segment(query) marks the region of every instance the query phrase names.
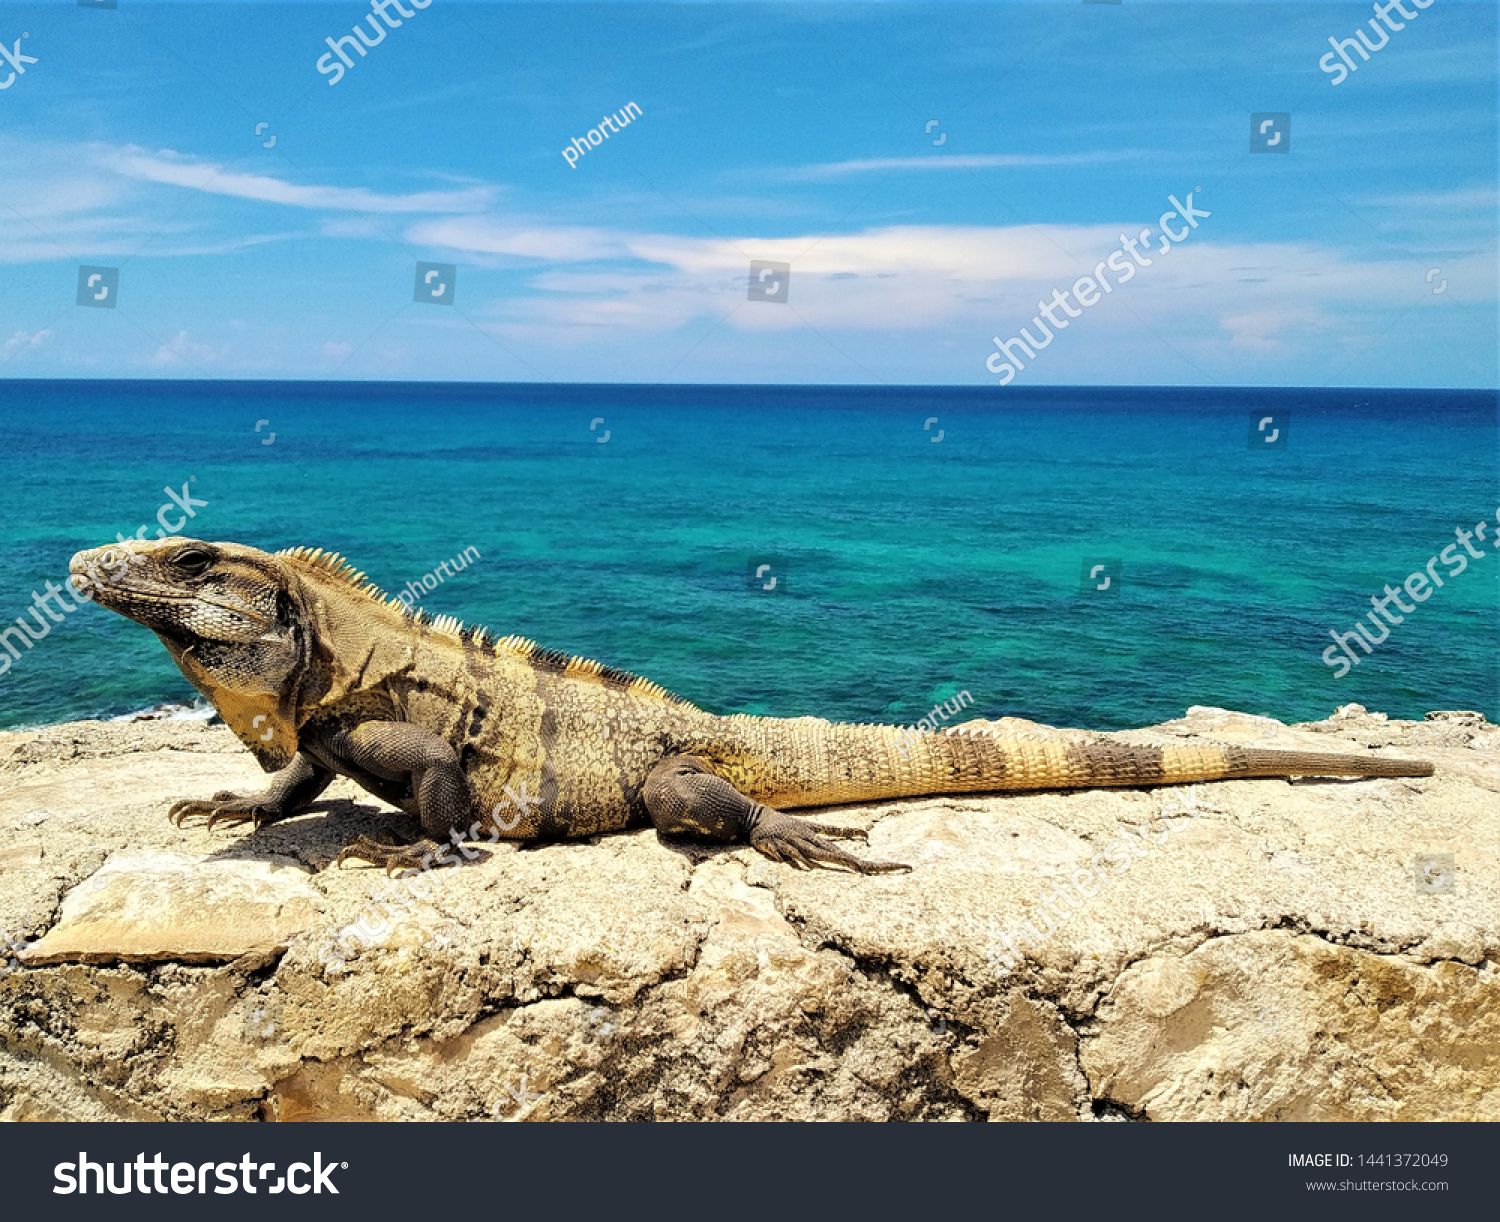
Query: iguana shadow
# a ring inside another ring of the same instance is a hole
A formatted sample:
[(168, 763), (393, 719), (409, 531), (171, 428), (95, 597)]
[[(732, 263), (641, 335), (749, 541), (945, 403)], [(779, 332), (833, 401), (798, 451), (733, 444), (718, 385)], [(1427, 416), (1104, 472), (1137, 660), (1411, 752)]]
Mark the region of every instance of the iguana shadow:
[[(419, 819), (392, 808), (347, 798), (317, 800), (296, 815), (252, 830), (246, 822), (225, 825), (234, 839), (206, 856), (205, 861), (251, 860), (263, 861), (295, 859), (319, 874), (333, 867), (344, 847), (361, 834), (378, 838), (389, 833), (398, 840), (413, 841), (422, 835)], [(483, 841), (464, 846), (474, 857), (465, 859), (465, 864), (477, 864), (493, 859)], [(383, 874), (383, 869), (354, 860), (348, 868)]]

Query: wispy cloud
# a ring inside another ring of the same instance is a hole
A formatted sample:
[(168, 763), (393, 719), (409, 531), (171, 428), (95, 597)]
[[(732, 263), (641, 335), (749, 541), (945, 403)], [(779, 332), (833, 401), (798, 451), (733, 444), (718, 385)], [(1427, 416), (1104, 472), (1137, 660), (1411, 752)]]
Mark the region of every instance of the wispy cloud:
[[(181, 112), (184, 97), (149, 69), (93, 77), (49, 72), (47, 63), (85, 62), (108, 23), (74, 21), (71, 6), (41, 6), (30, 33), (43, 64), (0, 106), (0, 266), (8, 287), (0, 360), (15, 370), (149, 375), (528, 376), (794, 379), (982, 380), (991, 336), (1027, 324), (1053, 288), (1068, 289), (1165, 208), (1167, 192), (1194, 189), (1214, 214), (1195, 235), (1076, 321), (1039, 377), (1148, 382), (1168, 376), (1319, 384), (1366, 350), (1382, 378), (1450, 385), (1454, 377), (1494, 377), (1494, 5), (1439, 6), (1396, 46), (1300, 117), (1291, 158), (1245, 158), (1248, 122), (1247, 81), (1308, 79), (1330, 30), (1313, 21), (1269, 22), (1210, 4), (1154, 31), (1067, 19), (1041, 3), (1011, 6), (1002, 32), (980, 8), (960, 6), (941, 22), (898, 6), (849, 6), (717, 20), (659, 5), (639, 21), (578, 26), (569, 5), (520, 6), (482, 27), (529, 49), (525, 68), (453, 74), (443, 40), (397, 31), (400, 53), (413, 68), (328, 89), (305, 60), (296, 70), (322, 106), (298, 113), (304, 140), (263, 150), (240, 113), (237, 141)], [(213, 22), (174, 26), (175, 49), (193, 63), (263, 34), (252, 5), (213, 5)], [(555, 152), (579, 124), (636, 96), (648, 120), (574, 171)], [(126, 265), (119, 311), (71, 315), (79, 264)], [(410, 308), (415, 259), (459, 264), (458, 309)], [(746, 300), (752, 258), (791, 264), (790, 298), (784, 306)], [(914, 48), (939, 72), (920, 112), (890, 106), (906, 90)], [(649, 92), (669, 66), (671, 96)]]
[(1500, 201), (1500, 193), (1493, 187), (1475, 186), (1445, 191), (1428, 191), (1375, 197), (1371, 202), (1382, 207), (1415, 212), (1479, 212), (1492, 215)]
[[(844, 235), (722, 240), (663, 234), (601, 235), (601, 249), (628, 252), (636, 266), (547, 268), (527, 281), (529, 290), (497, 298), (479, 313), (496, 333), (545, 347), (589, 343), (600, 332), (663, 333), (711, 316), (738, 332), (792, 331), (810, 324), (827, 335), (968, 334), (982, 347), (996, 331), (1024, 325), (1055, 286), (1066, 288), (1119, 247), (1119, 233), (1141, 228), (1140, 220), (1081, 226), (891, 226)], [(1247, 351), (1304, 350), (1323, 342), (1329, 329), (1359, 330), (1366, 311), (1411, 303), (1413, 274), (1406, 262), (1299, 243), (1225, 243), (1199, 233), (1190, 245), (1155, 260), (1113, 303), (1091, 318), (1086, 329), (1092, 338), (1136, 333), (1141, 321), (1169, 329), (1190, 326), (1204, 336), (1205, 354), (1228, 349)], [(749, 267), (738, 246), (759, 257), (791, 263), (793, 309), (742, 308)]]
[(794, 180), (818, 181), (855, 174), (897, 170), (924, 172), (995, 168), (1047, 168), (1137, 160), (1146, 155), (1139, 150), (1122, 149), (1073, 154), (1025, 154), (917, 155), (907, 158), (884, 158), (862, 159), (795, 167), (785, 173)]
[(193, 340), (186, 330), (182, 330), (168, 343), (159, 346), (147, 362), (149, 367), (159, 369), (187, 365), (203, 368), (208, 368), (222, 364), (230, 351), (230, 344), (216, 345)]
[(29, 333), (23, 330), (18, 330), (0, 346), (0, 355), (7, 360), (22, 350), (36, 347), (45, 342), (53, 333), (50, 328), (43, 328), (34, 333)]
[(483, 254), (508, 255), (531, 259), (570, 262), (627, 256), (632, 253), (626, 238), (601, 228), (551, 225), (544, 222), (529, 223), (523, 220), (493, 217), (458, 218), (416, 223), (407, 230), (406, 239), (415, 244)]
[(367, 189), (295, 184), (269, 175), (238, 173), (221, 164), (182, 157), (167, 150), (153, 155), (133, 146), (101, 158), (102, 162), (125, 177), (215, 194), (306, 209), (378, 213), (476, 213), (494, 205), (497, 193), (493, 187), (477, 186), (454, 191), (428, 191), (402, 195), (385, 195)]

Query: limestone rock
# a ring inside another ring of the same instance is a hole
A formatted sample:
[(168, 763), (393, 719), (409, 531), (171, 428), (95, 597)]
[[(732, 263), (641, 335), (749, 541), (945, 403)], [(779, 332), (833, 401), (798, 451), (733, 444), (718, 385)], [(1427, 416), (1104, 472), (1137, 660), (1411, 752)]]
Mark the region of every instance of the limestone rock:
[(325, 907), (322, 895), (306, 883), (307, 870), (289, 861), (223, 860), (149, 850), (117, 853), (64, 897), (59, 920), (24, 954), (28, 967), (67, 962), (155, 961), (200, 962), (227, 961), (258, 952), (285, 951), (294, 936), (311, 926)]
[(1328, 943), (1319, 937), (1282, 929), (1211, 939), (1184, 957), (1143, 959), (1123, 974), (1099, 1015), (1099, 1037), (1088, 1042), (1083, 1065), (1109, 1096), (1134, 1111), (1206, 1120), (1404, 1120), (1437, 1117), (1500, 1121), (1500, 972), (1451, 961), (1428, 966)]
[(911, 862), (914, 873), (867, 878), (779, 867), (747, 849), (668, 844), (649, 830), (536, 848), (483, 846), (476, 861), (402, 883), (370, 868), (326, 869), (349, 838), (386, 827), (411, 837), (417, 824), (340, 780), (311, 813), (260, 829), (164, 819), (173, 798), (264, 787), (264, 774), (225, 728), (184, 721), (82, 723), (0, 735), (0, 1119), (1096, 1119), (1500, 1119), (1500, 731), (1473, 712), (1442, 712), (1408, 723), (1348, 705), (1326, 721), (1296, 726), (1204, 706), (1161, 726), (1102, 736), (1005, 719), (999, 733), (1175, 744), (1187, 739), (1431, 758), (1433, 778), (1221, 782), (1187, 787), (922, 799), (845, 808), (836, 820), (869, 830), (868, 856)]

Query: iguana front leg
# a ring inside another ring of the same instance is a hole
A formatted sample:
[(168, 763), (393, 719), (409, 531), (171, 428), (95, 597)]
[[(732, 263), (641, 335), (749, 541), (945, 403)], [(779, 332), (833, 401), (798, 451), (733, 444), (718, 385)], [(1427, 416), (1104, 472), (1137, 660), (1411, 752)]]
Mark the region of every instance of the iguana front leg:
[(307, 808), (331, 783), (337, 773), (299, 752), (288, 766), (275, 774), (267, 790), (260, 794), (238, 795), (229, 791), (221, 791), (208, 800), (188, 799), (175, 802), (167, 816), (180, 827), (186, 818), (206, 814), (210, 830), (218, 820), (240, 821), (251, 820), (256, 828), (293, 816)]
[(822, 838), (827, 836), (867, 839), (865, 831), (801, 821), (750, 799), (712, 771), (706, 763), (696, 757), (681, 755), (665, 758), (651, 772), (644, 788), (644, 801), (658, 831), (667, 835), (689, 835), (715, 841), (747, 843), (768, 858), (800, 868), (837, 864), (864, 875), (910, 870), (902, 863), (862, 861)]
[(332, 766), (361, 782), (382, 798), (399, 789), (403, 807), (417, 814), (426, 836), (408, 845), (395, 845), (360, 836), (344, 848), (335, 863), (340, 866), (350, 857), (386, 867), (387, 874), (397, 869), (419, 869), (456, 862), (444, 843), (454, 829), (470, 827), (473, 798), (456, 751), (446, 739), (421, 727), (401, 722), (367, 722), (350, 731), (338, 731), (312, 748)]

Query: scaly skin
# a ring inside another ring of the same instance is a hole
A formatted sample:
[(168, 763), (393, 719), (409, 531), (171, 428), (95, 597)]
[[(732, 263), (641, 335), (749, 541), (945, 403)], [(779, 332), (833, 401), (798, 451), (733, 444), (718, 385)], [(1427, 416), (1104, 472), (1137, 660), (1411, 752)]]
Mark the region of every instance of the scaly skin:
[(457, 861), (450, 847), (481, 836), (533, 841), (583, 837), (655, 823), (661, 833), (751, 844), (768, 857), (797, 866), (836, 865), (869, 874), (907, 868), (858, 858), (825, 840), (864, 833), (796, 820), (778, 810), (945, 793), (1170, 784), (1229, 778), (1301, 775), (1425, 776), (1431, 764), (1375, 757), (1250, 750), (1236, 747), (1126, 747), (1111, 743), (1034, 743), (975, 730), (902, 737), (894, 727), (709, 714), (640, 678), (511, 637), (497, 642), (447, 616), (432, 620), (385, 596), (338, 556), (301, 548), (273, 555), (240, 545), (173, 538), (129, 542), (78, 553), (70, 565), (99, 603), (156, 631), (178, 665), (274, 778), (266, 793), (177, 802), (169, 814), (266, 823), (298, 814), (339, 774), (420, 819), (425, 836), (410, 846), (358, 839), (340, 855), (404, 869)]

